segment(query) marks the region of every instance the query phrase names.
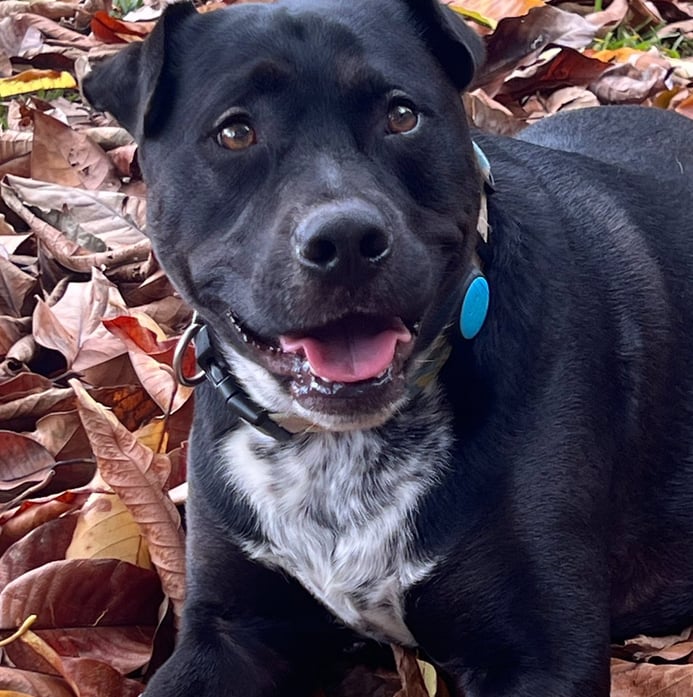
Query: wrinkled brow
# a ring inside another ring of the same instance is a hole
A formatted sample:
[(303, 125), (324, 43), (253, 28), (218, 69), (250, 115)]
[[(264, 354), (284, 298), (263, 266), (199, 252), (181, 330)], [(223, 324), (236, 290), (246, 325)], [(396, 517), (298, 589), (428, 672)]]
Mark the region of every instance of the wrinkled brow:
[(278, 91), (288, 86), (292, 76), (289, 66), (268, 59), (259, 61), (250, 66), (248, 78), (253, 87), (259, 91)]

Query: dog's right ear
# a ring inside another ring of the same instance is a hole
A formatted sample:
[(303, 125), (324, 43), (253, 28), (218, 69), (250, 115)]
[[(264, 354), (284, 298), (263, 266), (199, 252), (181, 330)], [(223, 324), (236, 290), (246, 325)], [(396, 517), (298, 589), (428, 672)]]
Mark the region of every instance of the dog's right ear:
[(82, 89), (84, 96), (95, 109), (111, 113), (124, 128), (139, 142), (146, 136), (153, 135), (160, 121), (159, 117), (172, 98), (171, 85), (166, 85), (162, 77), (166, 54), (173, 35), (188, 18), (198, 13), (190, 2), (180, 2), (168, 6), (149, 37), (143, 42), (129, 45), (114, 56), (94, 65), (91, 72), (84, 78)]
[(461, 16), (437, 0), (404, 0), (422, 33), (423, 38), (432, 53), (437, 59), (458, 90), (464, 89), (472, 80), (475, 70), (483, 63), (485, 56), (484, 46), (481, 39), (466, 23)]

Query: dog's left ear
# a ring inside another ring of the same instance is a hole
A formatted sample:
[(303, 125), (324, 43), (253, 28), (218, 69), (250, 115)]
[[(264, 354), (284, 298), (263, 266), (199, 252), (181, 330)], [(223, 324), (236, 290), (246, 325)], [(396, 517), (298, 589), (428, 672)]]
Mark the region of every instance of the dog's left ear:
[(165, 59), (173, 36), (190, 17), (198, 14), (191, 2), (182, 2), (169, 5), (148, 38), (144, 42), (130, 45), (123, 49), (116, 55), (94, 65), (91, 72), (84, 78), (82, 89), (84, 96), (95, 109), (110, 112), (124, 128), (128, 130), (139, 143), (144, 136), (152, 135), (154, 130), (161, 124), (161, 118), (172, 98), (173, 84), (167, 84), (164, 74)]
[(435, 0), (404, 0), (418, 26), (431, 52), (438, 60), (456, 87), (461, 90), (468, 86), (472, 79), (475, 71), (483, 63), (485, 56), (482, 40), (466, 23), (459, 14)]

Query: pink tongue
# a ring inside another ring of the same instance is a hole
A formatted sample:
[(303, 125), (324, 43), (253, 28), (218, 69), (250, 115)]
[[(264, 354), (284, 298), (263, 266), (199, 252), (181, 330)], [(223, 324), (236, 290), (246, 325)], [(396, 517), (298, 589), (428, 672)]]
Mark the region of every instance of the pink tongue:
[(294, 353), (303, 352), (313, 373), (319, 377), (334, 382), (348, 383), (371, 379), (383, 373), (392, 362), (398, 341), (405, 343), (411, 341), (411, 335), (399, 318), (390, 328), (383, 329), (381, 324), (377, 327), (367, 320), (359, 321), (355, 319), (341, 322), (333, 327), (319, 331), (320, 336), (307, 336), (285, 335), (280, 336), (280, 344), (283, 351)]

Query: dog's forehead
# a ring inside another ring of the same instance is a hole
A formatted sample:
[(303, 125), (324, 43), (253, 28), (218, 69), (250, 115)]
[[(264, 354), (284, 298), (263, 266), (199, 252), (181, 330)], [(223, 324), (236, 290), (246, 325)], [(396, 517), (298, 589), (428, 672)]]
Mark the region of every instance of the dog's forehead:
[(347, 4), (336, 0), (290, 0), (276, 4), (242, 4), (201, 18), (208, 24), (204, 43), (192, 33), (183, 47), (186, 53), (185, 62), (200, 70), (214, 62), (220, 85), (243, 84), (272, 86), (296, 79), (329, 83), (346, 89), (359, 87), (361, 83), (383, 83), (384, 88), (400, 75), (405, 76), (434, 65), (401, 3), (394, 0), (385, 0), (381, 3), (359, 0)]

